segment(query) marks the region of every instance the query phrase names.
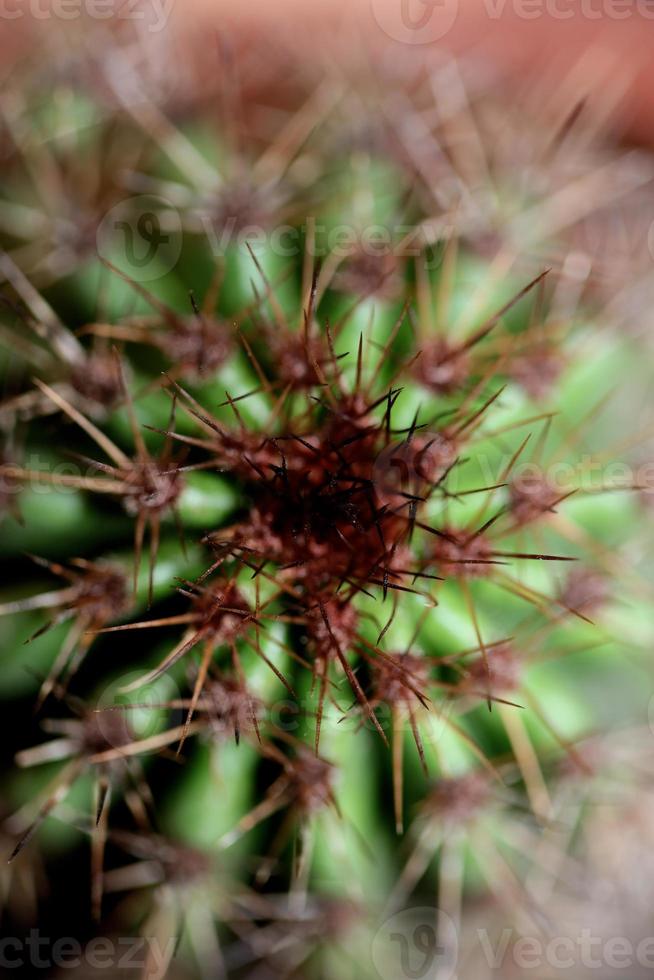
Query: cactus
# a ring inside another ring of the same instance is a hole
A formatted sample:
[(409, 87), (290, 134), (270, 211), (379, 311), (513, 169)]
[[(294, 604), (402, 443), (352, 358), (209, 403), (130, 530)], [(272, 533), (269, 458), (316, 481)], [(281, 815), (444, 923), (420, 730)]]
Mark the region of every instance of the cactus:
[[(461, 102), (441, 116), (436, 84), (401, 98), (388, 93), (366, 109), (371, 132), (354, 137), (367, 93), (327, 76), (284, 121), (264, 118), (265, 142), (234, 99), (218, 123), (201, 103), (169, 119), (166, 106), (131, 93), (100, 63), (93, 74), (108, 86), (78, 101), (60, 79), (38, 118), (45, 135), (38, 149), (25, 134), (26, 103), (8, 103), (10, 207), (1, 223), (6, 397), (1, 405), (4, 563), (13, 570), (0, 604), (5, 686), (15, 761), (4, 774), (12, 873), (37, 852), (57, 885), (62, 863), (76, 857), (70, 884), (90, 918), (76, 936), (144, 936), (143, 976), (379, 976), (379, 951), (395, 918), (415, 906), (437, 907), (465, 937), (469, 904), (497, 901), (518, 930), (541, 929), (548, 910), (533, 882), (542, 870), (568, 769), (591, 781), (582, 740), (633, 719), (645, 663), (647, 574), (633, 562), (630, 546), (646, 517), (638, 497), (649, 489), (636, 471), (612, 475), (609, 465), (624, 449), (625, 398), (610, 385), (633, 369), (638, 356), (618, 332), (599, 328), (610, 312), (594, 255), (579, 248), (584, 226), (601, 210), (608, 174), (623, 176), (624, 193), (639, 192), (653, 169), (598, 141), (584, 111), (557, 117), (498, 150), (482, 187), (477, 176), (497, 97), (468, 105), (452, 65), (441, 79)], [(34, 208), (54, 166), (66, 189), (43, 221), (11, 227)], [(73, 178), (82, 145), (97, 159), (92, 187)], [(62, 226), (64, 209), (72, 238), (65, 248), (47, 237)], [(131, 247), (138, 232), (153, 249), (145, 266)], [(119, 207), (118, 235), (107, 236), (107, 211)], [(134, 195), (115, 184), (119, 173), (149, 196)], [(438, 919), (440, 948), (452, 957), (447, 931)], [(105, 175), (105, 141), (112, 151), (114, 180)], [(478, 140), (468, 159), (456, 133)], [(593, 691), (598, 686), (616, 695), (608, 707)]]

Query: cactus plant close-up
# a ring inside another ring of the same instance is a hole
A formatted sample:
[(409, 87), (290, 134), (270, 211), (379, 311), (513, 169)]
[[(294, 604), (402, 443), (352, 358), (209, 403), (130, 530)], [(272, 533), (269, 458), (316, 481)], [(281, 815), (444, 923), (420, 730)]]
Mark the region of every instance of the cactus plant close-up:
[(2, 975), (285, 980), (482, 980), (494, 977), (646, 977), (654, 967), (651, 858), (654, 745), (652, 502), (654, 498), (653, 325), (647, 287), (654, 261), (654, 156), (642, 137), (646, 113), (632, 126), (630, 73), (601, 33), (557, 58), (561, 24), (543, 32), (543, 60), (523, 68), (460, 26), (448, 42), (448, 5), (358, 3), (356, 26), (336, 4), (301, 16), (282, 4), (274, 15), (195, 3), (164, 18), (165, 4), (120, 5), (107, 17), (82, 3), (73, 17), (50, 5), (2, 16), (0, 247), (0, 696), (5, 720), (0, 781)]

